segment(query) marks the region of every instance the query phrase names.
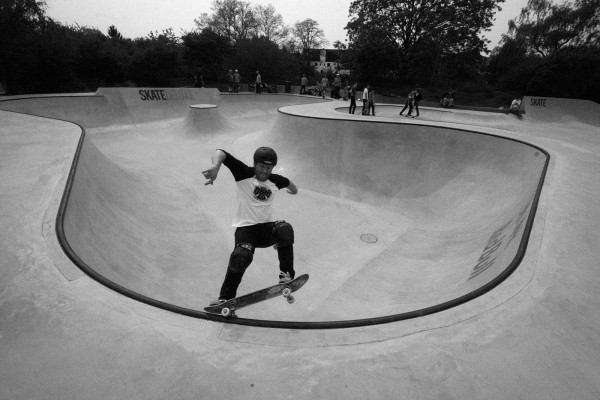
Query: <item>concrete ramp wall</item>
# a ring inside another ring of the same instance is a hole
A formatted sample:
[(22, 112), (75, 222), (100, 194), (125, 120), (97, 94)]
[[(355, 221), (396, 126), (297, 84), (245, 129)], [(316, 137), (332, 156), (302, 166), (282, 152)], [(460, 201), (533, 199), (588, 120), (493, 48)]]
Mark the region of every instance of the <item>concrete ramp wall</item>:
[[(465, 296), (494, 281), (517, 266), (527, 241), (526, 226), (532, 220), (548, 157), (541, 149), (520, 142), (472, 131), (426, 126), (335, 120), (309, 119), (283, 113), (279, 115), (272, 130), (263, 140), (278, 149), (284, 170), (302, 189), (323, 194), (323, 205), (329, 201), (351, 207), (357, 203), (387, 210), (387, 218), (379, 221), (384, 226), (396, 220), (396, 234), (390, 236), (386, 248), (363, 264), (353, 267), (351, 261), (338, 267), (351, 269), (343, 286), (336, 289), (327, 300), (328, 308), (347, 311), (344, 317), (350, 319), (366, 315), (373, 304), (378, 304), (379, 312), (391, 314), (409, 313)], [(310, 243), (324, 258), (328, 252), (344, 252), (339, 246), (352, 246), (352, 240), (341, 244), (331, 237), (336, 235), (336, 223), (345, 226), (345, 222), (328, 219), (326, 223), (308, 227), (315, 236), (327, 239)], [(369, 301), (359, 302), (350, 300), (358, 293), (368, 295)], [(322, 318), (338, 319), (324, 307)], [(383, 230), (373, 226), (365, 227), (363, 233)], [(319, 256), (311, 261), (319, 266)], [(352, 303), (351, 311), (343, 306)], [(359, 227), (355, 234), (357, 239), (361, 232)]]
[[(526, 247), (549, 157), (542, 149), (520, 142), (467, 129), (367, 120), (344, 120), (333, 108), (329, 115), (310, 97), (275, 95), (213, 96), (209, 92), (189, 90), (190, 97), (169, 100), (169, 93), (142, 92), (155, 98), (142, 100), (139, 90), (122, 89), (91, 97), (105, 108), (119, 104), (99, 129), (91, 129), (82, 144), (63, 213), (64, 239), (76, 262), (94, 271), (105, 284), (142, 301), (190, 315), (208, 318), (201, 309), (218, 294), (232, 246), (233, 231), (230, 225), (235, 184), (225, 167), (213, 186), (204, 186), (201, 171), (209, 165), (214, 148), (224, 148), (250, 164), (256, 147), (268, 144), (276, 149), (280, 160), (275, 171), (290, 178), (301, 189), (297, 197), (282, 192), (277, 195), (274, 218), (291, 222), (296, 232), (295, 259), (297, 273), (310, 273), (311, 279), (298, 295), (292, 313), (286, 303), (273, 301), (246, 309), (237, 323), (285, 327), (343, 327), (387, 322), (424, 315), (457, 305), (498, 286), (519, 264)], [(272, 249), (258, 249), (238, 293), (242, 294), (265, 286), (277, 278), (277, 258)], [(162, 119), (178, 119), (167, 134), (191, 140), (160, 141), (138, 133)], [(75, 115), (84, 127), (98, 125), (97, 116)], [(190, 104), (211, 104), (217, 105), (195, 110)], [(111, 131), (126, 118), (132, 123)], [(296, 109), (308, 115), (296, 115)]]
[(7, 98), (0, 101), (0, 109), (65, 120), (77, 123), (86, 128), (95, 128), (109, 126), (137, 124), (168, 119), (181, 118), (185, 116), (189, 105), (201, 103), (215, 103), (215, 98), (219, 95), (217, 89), (173, 88), (99, 88), (96, 93), (83, 95), (27, 96), (20, 96), (16, 98)]
[(571, 99), (548, 97), (544, 97), (524, 96), (522, 104), (526, 111), (527, 118), (534, 121), (545, 122), (551, 123), (556, 122), (566, 123), (574, 121), (600, 127), (600, 104), (587, 100)]
[(166, 145), (141, 147), (136, 155), (152, 158), (163, 172), (150, 171), (148, 165), (134, 169), (120, 165), (101, 152), (90, 135), (84, 139), (64, 216), (64, 229), (66, 241), (81, 263), (108, 282), (134, 293), (171, 304), (194, 308), (209, 300), (198, 293), (206, 292), (220, 271), (224, 261), (211, 265), (211, 260), (227, 260), (229, 252), (229, 239), (215, 223), (212, 215), (208, 215), (203, 211), (202, 202), (184, 181), (185, 177), (171, 176), (167, 168), (161, 168), (161, 155)]

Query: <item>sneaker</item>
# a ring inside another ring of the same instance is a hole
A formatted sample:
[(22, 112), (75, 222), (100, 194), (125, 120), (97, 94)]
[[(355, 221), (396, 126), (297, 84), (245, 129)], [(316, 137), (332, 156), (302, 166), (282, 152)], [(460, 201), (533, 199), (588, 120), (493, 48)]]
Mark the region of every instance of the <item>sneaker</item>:
[(214, 300), (209, 303), (209, 306), (218, 306), (226, 302), (228, 300), (224, 299), (216, 299), (218, 300)]
[(289, 273), (285, 272), (280, 272), (279, 277), (279, 283), (286, 283), (292, 280), (292, 279)]

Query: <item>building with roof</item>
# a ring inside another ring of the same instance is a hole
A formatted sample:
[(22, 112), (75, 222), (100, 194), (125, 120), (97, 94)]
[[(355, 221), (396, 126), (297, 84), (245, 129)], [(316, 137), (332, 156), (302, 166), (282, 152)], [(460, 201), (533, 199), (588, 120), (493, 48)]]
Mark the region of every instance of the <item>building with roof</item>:
[(340, 61), (342, 50), (334, 49), (313, 49), (310, 53), (310, 64), (314, 67), (317, 72), (324, 73), (339, 73), (342, 75), (349, 75), (351, 70), (344, 69)]

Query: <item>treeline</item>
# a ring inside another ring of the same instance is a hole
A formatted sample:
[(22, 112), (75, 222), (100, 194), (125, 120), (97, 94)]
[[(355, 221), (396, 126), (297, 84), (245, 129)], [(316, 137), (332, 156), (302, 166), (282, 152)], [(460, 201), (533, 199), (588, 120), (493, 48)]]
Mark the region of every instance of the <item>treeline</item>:
[(256, 70), (260, 70), (264, 81), (270, 83), (282, 83), (288, 80), (296, 82), (303, 73), (312, 76), (315, 72), (308, 65), (307, 50), (327, 44), (316, 21), (309, 19), (297, 22), (291, 27), (284, 25), (281, 17), (272, 6), (254, 6), (239, 0), (213, 0), (213, 15), (203, 14), (196, 21), (197, 29), (177, 35), (172, 29), (149, 33), (146, 37), (132, 39), (124, 37), (114, 25), (105, 33), (93, 28), (62, 24), (47, 17), (45, 1), (27, 0), (0, 0), (0, 82), (8, 94), (61, 92), (94, 90), (100, 86), (192, 86), (196, 75), (209, 85), (225, 84), (228, 69), (238, 69), (246, 82), (253, 82)]
[(350, 20), (347, 26), (349, 41), (346, 63), (362, 77), (369, 76), (377, 82), (389, 85), (395, 83), (426, 88), (450, 88), (481, 93), (485, 96), (498, 97), (498, 91), (508, 95), (534, 95), (591, 99), (600, 102), (600, 0), (576, 0), (555, 4), (550, 0), (529, 0), (519, 16), (510, 22), (508, 29), (499, 46), (489, 53), (488, 43), (480, 34), (491, 28), (494, 16), (504, 0), (456, 0), (444, 2), (432, 1), (421, 2), (407, 1), (361, 0), (352, 2), (350, 8)]
[[(348, 13), (348, 43), (335, 42), (343, 68), (351, 71), (351, 79), (363, 84), (369, 82), (381, 88), (418, 87), (429, 88), (430, 93), (451, 88), (497, 96), (498, 91), (512, 95), (532, 95), (582, 98), (600, 101), (600, 0), (577, 0), (555, 4), (550, 0), (530, 0), (519, 16), (511, 21), (500, 45), (491, 51), (481, 34), (492, 27), (494, 15), (504, 0), (465, 0), (416, 2), (412, 1), (358, 0), (339, 13)], [(200, 14), (194, 30), (177, 34), (170, 29), (133, 39), (125, 38), (113, 25), (105, 33), (89, 27), (63, 25), (46, 16), (44, 0), (0, 0), (0, 82), (8, 94), (65, 92), (94, 90), (100, 86), (193, 86), (195, 76), (200, 76), (208, 86), (225, 87), (227, 70), (238, 69), (246, 82), (253, 81), (256, 70), (260, 70), (264, 82), (277, 85), (289, 80), (296, 84), (304, 73), (313, 82), (320, 78), (310, 64), (311, 49), (329, 46), (317, 21), (308, 19), (287, 27), (273, 6), (256, 6), (242, 0), (213, 0), (211, 14)]]
[(557, 4), (547, 0), (530, 0), (519, 16), (509, 22), (508, 32), (504, 35), (500, 46), (495, 49), (487, 61), (486, 69), (490, 74), (490, 84), (521, 94), (529, 94), (541, 96), (575, 98), (586, 99), (600, 102), (600, 0), (579, 0)]
[(114, 26), (105, 34), (95, 29), (75, 26), (66, 26), (45, 18), (33, 30), (26, 32), (13, 42), (10, 50), (2, 55), (0, 81), (8, 94), (65, 92), (94, 90), (101, 86), (193, 86), (195, 75), (201, 76), (205, 82), (215, 84), (225, 82), (228, 68), (238, 69), (247, 80), (253, 78), (258, 68), (268, 81), (281, 81), (295, 79), (301, 71), (298, 55), (284, 50), (274, 43), (262, 38), (240, 39), (235, 47), (224, 38), (208, 30), (189, 32), (178, 38), (171, 30), (150, 34), (145, 38), (125, 39)]

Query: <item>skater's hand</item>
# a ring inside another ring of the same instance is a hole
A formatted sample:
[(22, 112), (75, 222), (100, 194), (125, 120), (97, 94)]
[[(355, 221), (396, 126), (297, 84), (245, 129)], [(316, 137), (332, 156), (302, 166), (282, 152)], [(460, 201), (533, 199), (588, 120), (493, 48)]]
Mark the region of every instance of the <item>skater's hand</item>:
[(208, 181), (204, 184), (207, 185), (212, 185), (213, 183), (216, 179), (220, 168), (221, 167), (217, 165), (213, 165), (212, 167), (204, 171), (202, 171), (202, 173), (207, 180)]
[(286, 189), (289, 194), (296, 195), (298, 193), (298, 189), (296, 185), (294, 185), (290, 180), (290, 183)]

